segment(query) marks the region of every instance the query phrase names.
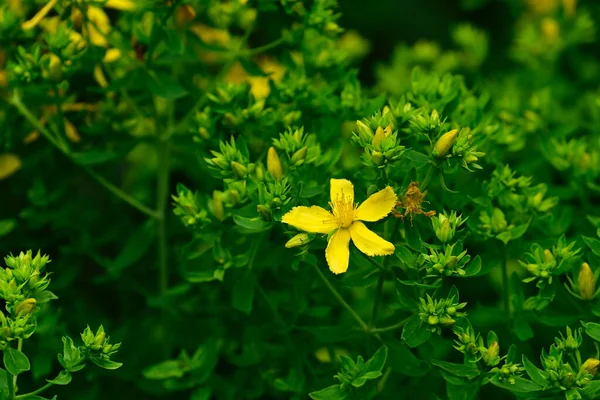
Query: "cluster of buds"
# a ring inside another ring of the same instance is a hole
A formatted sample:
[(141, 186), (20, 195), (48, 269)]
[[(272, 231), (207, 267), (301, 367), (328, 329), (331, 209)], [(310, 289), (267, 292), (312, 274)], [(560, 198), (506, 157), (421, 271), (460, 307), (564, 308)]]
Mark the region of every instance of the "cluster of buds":
[(95, 335), (88, 325), (81, 336), (84, 346), (88, 351), (90, 357), (106, 356), (107, 357), (117, 352), (121, 345), (121, 343), (114, 344), (110, 344), (110, 337), (106, 335), (102, 324), (95, 333)]
[(565, 390), (581, 388), (588, 384), (596, 375), (600, 361), (596, 358), (590, 358), (581, 364), (581, 357), (578, 349), (573, 351), (574, 346), (579, 346), (575, 340), (571, 345), (570, 351), (575, 355), (571, 359), (581, 365), (577, 371), (577, 365), (572, 365), (563, 359), (568, 349), (563, 346), (552, 345), (548, 353), (543, 351), (541, 359), (543, 368), (547, 372), (549, 385)]
[(483, 232), (491, 236), (495, 236), (504, 232), (512, 230), (514, 227), (514, 225), (508, 225), (504, 212), (499, 208), (494, 207), (491, 212), (491, 214), (487, 211), (481, 211), (479, 217), (480, 223), (479, 227), (481, 228)]
[(220, 82), (215, 89), (214, 93), (207, 93), (207, 98), (214, 103), (219, 106), (229, 105), (230, 104), (239, 101), (243, 101), (247, 97), (249, 90), (249, 86), (246, 84), (224, 83)]
[(484, 157), (485, 153), (476, 150), (476, 146), (472, 144), (473, 135), (471, 133), (469, 128), (463, 128), (458, 135), (455, 142), (452, 147), (452, 157), (458, 159), (461, 166), (468, 171), (473, 171), (469, 168), (482, 169), (480, 165), (476, 163), (480, 157)]
[(470, 259), (465, 250), (455, 255), (454, 256), (456, 243), (452, 245), (444, 245), (443, 252), (430, 248), (430, 254), (420, 254), (423, 261), (423, 268), (425, 268), (428, 275), (432, 275), (437, 276), (442, 275), (446, 276), (457, 275), (465, 275), (465, 266)]
[(174, 214), (179, 217), (185, 226), (193, 226), (205, 223), (209, 221), (207, 211), (200, 206), (201, 202), (197, 195), (183, 185), (178, 183), (176, 191), (178, 195), (172, 195), (174, 210)]
[(425, 299), (420, 297), (419, 312), (420, 319), (429, 326), (429, 330), (439, 333), (440, 335), (442, 327), (449, 327), (455, 324), (456, 319), (465, 317), (467, 313), (459, 311), (465, 307), (467, 303), (457, 303), (458, 299), (455, 299), (456, 296), (450, 296), (449, 298), (441, 299), (433, 299), (428, 293)]
[(0, 295), (7, 303), (7, 308), (12, 308), (17, 306), (26, 299), (34, 298), (47, 288), (50, 282), (49, 274), (45, 272), (45, 265), (51, 261), (47, 255), (42, 255), (39, 251), (34, 257), (31, 250), (26, 252), (22, 252), (17, 256), (10, 255), (5, 258), (5, 262), (8, 268), (0, 269)]
[(390, 101), (389, 106), (392, 114), (395, 118), (397, 127), (403, 126), (406, 122), (410, 120), (422, 111), (418, 108), (414, 107), (411, 102), (407, 100), (405, 96), (402, 96), (398, 102)]
[[(286, 132), (280, 134), (278, 139), (273, 139), (273, 147), (286, 154), (288, 161), (289, 168), (293, 169), (305, 164), (313, 164), (318, 163), (321, 155), (321, 148), (317, 141), (317, 136), (313, 134), (306, 134), (303, 127), (296, 129), (288, 128)], [(269, 150), (271, 153), (275, 150)], [(272, 157), (278, 153), (275, 152)], [(267, 159), (269, 162), (269, 153)]]
[(582, 344), (583, 340), (582, 333), (582, 328), (579, 328), (574, 331), (568, 326), (566, 328), (566, 336), (560, 331), (560, 337), (555, 338), (555, 347), (562, 352), (568, 354), (572, 354), (576, 352)]
[(291, 189), (288, 179), (285, 177), (279, 181), (270, 181), (260, 182), (258, 186), (258, 199), (259, 205), (256, 207), (258, 212), (265, 221), (272, 221), (272, 211), (280, 209), (287, 204), (288, 204), (291, 199), (289, 193)]
[(396, 128), (396, 119), (388, 106), (385, 106), (382, 111), (377, 113), (370, 117), (356, 122), (357, 127), (357, 131), (353, 133), (353, 140), (365, 150), (363, 157), (363, 161), (367, 166), (382, 167), (391, 162), (395, 161), (404, 153), (405, 147), (401, 145)]
[(452, 211), (450, 215), (444, 212), (441, 213), (431, 219), (434, 231), (436, 236), (442, 243), (446, 243), (452, 240), (457, 230), (469, 217), (463, 219), (462, 215), (457, 215), (455, 211)]
[(454, 348), (464, 354), (469, 362), (477, 362), (481, 360), (489, 367), (494, 367), (500, 363), (501, 359), (499, 355), (500, 349), (497, 335), (492, 331), (489, 332), (487, 338), (487, 348), (484, 344), (483, 339), (479, 333), (475, 334), (473, 329), (470, 325), (465, 328), (461, 327), (454, 328), (454, 332), (458, 339), (456, 339)]
[(439, 114), (437, 110), (432, 110), (429, 114), (425, 109), (420, 109), (420, 112), (416, 113), (409, 121), (410, 126), (414, 129), (417, 134), (424, 137), (430, 137), (438, 132), (444, 123), (446, 119), (441, 119)]
[(510, 385), (515, 384), (515, 377), (521, 376), (525, 369), (520, 363), (508, 363), (504, 362), (506, 363), (500, 367), (496, 367), (491, 370), (491, 373), (497, 376), (498, 380), (502, 381), (506, 380)]
[(246, 178), (248, 174), (253, 172), (255, 164), (249, 163), (246, 149), (239, 149), (233, 137), (232, 136), (229, 143), (220, 141), (219, 146), (219, 152), (211, 150), (213, 157), (211, 158), (204, 158), (210, 168), (218, 173), (220, 177), (224, 178), (224, 182), (230, 182), (242, 180)]
[(543, 288), (547, 284), (551, 284), (554, 276), (560, 275), (571, 269), (572, 263), (575, 259), (575, 256), (579, 253), (580, 249), (574, 249), (575, 242), (567, 243), (564, 235), (551, 250), (542, 248), (539, 244), (533, 244), (530, 251), (524, 255), (525, 262), (520, 260), (518, 262), (534, 276), (522, 280), (526, 283), (536, 281), (539, 288)]
[(570, 293), (581, 300), (588, 301), (593, 300), (597, 295), (599, 291), (596, 286), (600, 272), (598, 268), (594, 273), (587, 262), (583, 262), (575, 278), (576, 279), (566, 276), (570, 286), (565, 284), (565, 286)]
[(20, 45), (17, 49), (17, 55), (14, 60), (9, 61), (7, 65), (7, 69), (10, 78), (21, 82), (30, 83), (35, 81), (40, 78), (42, 74), (41, 61), (42, 54), (40, 46), (33, 46), (29, 51)]
[(526, 204), (528, 209), (538, 212), (543, 213), (547, 212), (551, 209), (558, 204), (558, 197), (545, 198), (547, 190), (547, 185), (543, 184), (540, 184), (536, 186), (522, 190), (526, 198)]
[[(25, 306), (25, 309), (20, 309), (18, 313), (15, 311), (12, 316), (6, 316), (0, 310), (0, 343), (5, 343), (8, 341), (21, 338), (24, 339), (29, 338), (34, 332), (37, 326), (35, 318), (33, 314), (34, 307)], [(35, 299), (30, 299), (33, 300), (33, 305), (35, 305)]]
[(252, 27), (257, 17), (257, 10), (251, 7), (249, 2), (240, 0), (239, 1), (217, 2), (210, 2), (206, 12), (212, 23), (218, 27), (224, 29), (234, 27), (238, 27), (246, 31)]
[(199, 136), (194, 136), (193, 139), (198, 142), (199, 141), (208, 139), (214, 131), (214, 119), (211, 113), (211, 108), (207, 106), (202, 110), (197, 112), (194, 119), (195, 121), (194, 127), (191, 132)]

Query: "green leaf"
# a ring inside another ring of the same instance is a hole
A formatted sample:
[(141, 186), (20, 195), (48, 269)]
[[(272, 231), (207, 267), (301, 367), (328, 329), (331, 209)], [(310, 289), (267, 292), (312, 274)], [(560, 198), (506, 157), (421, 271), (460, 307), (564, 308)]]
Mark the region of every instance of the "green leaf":
[(93, 363), (102, 368), (110, 370), (114, 370), (119, 368), (124, 364), (117, 362), (115, 362), (111, 360), (104, 358), (93, 357), (89, 359), (93, 362)]
[(16, 219), (2, 219), (4, 220), (0, 220), (0, 237), (4, 236), (8, 234), (16, 227), (17, 223)]
[(55, 385), (66, 385), (70, 383), (72, 379), (72, 376), (68, 371), (64, 370), (62, 371), (61, 371), (57, 377), (51, 380), (46, 381)]
[(96, 165), (104, 163), (114, 159), (118, 156), (115, 153), (111, 152), (95, 150), (88, 150), (90, 151), (75, 153), (71, 153), (71, 157), (75, 163), (86, 166), (91, 165)]
[(189, 400), (210, 400), (211, 396), (211, 389), (208, 387), (203, 387), (196, 389), (192, 394)]
[(174, 100), (183, 97), (189, 93), (178, 83), (176, 79), (168, 75), (158, 72), (150, 71), (147, 76), (147, 88), (155, 95), (170, 100)]
[(121, 251), (113, 261), (108, 263), (109, 273), (118, 276), (122, 270), (130, 266), (140, 260), (147, 252), (154, 241), (156, 234), (156, 224), (154, 219), (149, 219), (137, 229), (134, 232), (127, 240)]
[(529, 226), (530, 222), (529, 220), (527, 223), (515, 227), (510, 231), (511, 233), (511, 240), (514, 240), (519, 238), (523, 236), (526, 232)]
[(254, 278), (250, 273), (246, 273), (244, 279), (237, 279), (234, 283), (232, 297), (232, 304), (234, 308), (248, 315), (251, 313), (252, 309), (255, 290)]
[(411, 268), (415, 268), (415, 263), (416, 259), (412, 252), (410, 250), (405, 247), (401, 245), (395, 245), (396, 250), (395, 253), (398, 258), (409, 267)]
[(471, 383), (467, 381), (465, 384), (454, 384), (446, 381), (446, 392), (449, 400), (473, 400), (477, 399), (477, 395), (479, 391), (480, 386), (479, 382), (475, 382)]
[(0, 368), (0, 399), (8, 399), (9, 397), (9, 391), (8, 380), (9, 378), (6, 371), (5, 370)]
[(481, 372), (476, 364), (472, 363), (466, 364), (457, 364), (439, 360), (432, 360), (431, 363), (436, 366), (459, 377), (463, 377), (471, 379), (477, 377)]
[(410, 226), (410, 222), (405, 222), (406, 241), (409, 246), (410, 247), (415, 250), (420, 251), (422, 247), (422, 242), (421, 237), (419, 231), (416, 226)]
[(476, 256), (473, 260), (469, 262), (469, 263), (465, 269), (465, 273), (466, 274), (461, 277), (469, 277), (476, 276), (481, 270), (481, 260), (480, 256)]
[(500, 381), (497, 375), (493, 377), (489, 381), (496, 386), (517, 393), (528, 393), (540, 391), (543, 389), (540, 386), (531, 381), (521, 377), (517, 376), (513, 377), (514, 381), (514, 384), (509, 383), (507, 379)]
[(58, 299), (58, 298), (53, 292), (46, 290), (35, 294), (36, 303), (39, 304), (43, 304), (49, 302), (49, 301)]
[(151, 366), (147, 368), (142, 371), (143, 376), (147, 379), (156, 380), (162, 380), (172, 378), (181, 378), (185, 373), (189, 369), (185, 363), (180, 360), (167, 360), (160, 363)]
[(341, 400), (350, 399), (350, 396), (343, 391), (342, 390), (340, 385), (334, 385), (319, 391), (315, 392), (309, 393), (310, 398), (314, 400)]
[(233, 220), (235, 224), (247, 230), (251, 233), (256, 233), (261, 232), (267, 230), (271, 227), (271, 223), (267, 222), (263, 220), (259, 217), (251, 218), (243, 217), (238, 215), (234, 215)]
[(585, 236), (582, 236), (582, 238), (586, 244), (595, 255), (600, 256), (600, 240), (593, 238)]
[(363, 369), (363, 373), (376, 372), (380, 372), (383, 368), (387, 359), (388, 353), (388, 349), (385, 345), (380, 347), (374, 355), (364, 364)]
[(532, 380), (534, 382), (544, 388), (548, 385), (549, 374), (545, 371), (538, 368), (532, 363), (529, 361), (525, 355), (523, 355), (522, 358), (523, 365), (527, 373)]
[(13, 375), (18, 375), (23, 372), (29, 371), (30, 367), (29, 361), (26, 355), (22, 352), (16, 349), (9, 347), (7, 347), (3, 350), (4, 354), (3, 359), (6, 370)]
[(583, 398), (577, 389), (570, 389), (565, 392), (565, 399), (568, 400), (580, 400)]
[(592, 322), (587, 322), (587, 323), (582, 321), (582, 324), (586, 332), (590, 337), (596, 341), (600, 342), (600, 324)]
[(431, 335), (431, 331), (428, 329), (428, 325), (424, 324), (420, 319), (419, 315), (415, 315), (409, 319), (405, 325), (402, 332), (402, 338), (409, 347), (413, 348), (421, 345), (428, 341)]
[(512, 235), (510, 231), (506, 231), (496, 235), (496, 238), (501, 241), (506, 245), (512, 238)]
[(514, 330), (520, 340), (525, 341), (530, 339), (533, 337), (534, 333), (528, 322), (524, 316), (520, 316), (515, 319), (514, 324)]
[(390, 341), (387, 341), (388, 349), (388, 356), (387, 363), (392, 370), (407, 376), (416, 377), (425, 376), (429, 370), (429, 364), (421, 359), (417, 358), (404, 342), (394, 340)]

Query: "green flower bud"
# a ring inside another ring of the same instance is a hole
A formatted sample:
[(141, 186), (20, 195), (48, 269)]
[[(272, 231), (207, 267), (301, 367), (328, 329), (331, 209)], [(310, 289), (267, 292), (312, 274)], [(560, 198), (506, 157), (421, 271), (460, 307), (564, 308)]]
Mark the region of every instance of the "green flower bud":
[(494, 232), (498, 233), (503, 232), (505, 231), (508, 225), (504, 214), (501, 209), (497, 208), (493, 208), (492, 216), (491, 221)]
[(441, 223), (439, 227), (435, 232), (439, 240), (443, 243), (445, 243), (449, 241), (453, 238), (453, 233), (451, 225), (449, 219), (445, 218)]
[(35, 306), (37, 302), (36, 299), (32, 298), (28, 298), (18, 304), (15, 310), (16, 315), (26, 315), (31, 313)]
[(438, 317), (434, 315), (430, 315), (429, 317), (428, 315), (427, 323), (430, 325), (437, 325), (439, 323), (439, 319)]
[(547, 249), (545, 249), (544, 252), (544, 258), (543, 256), (544, 263), (551, 264), (551, 263), (555, 263), (556, 261), (551, 251)]
[(369, 142), (372, 138), (374, 134), (372, 129), (363, 122), (361, 121), (357, 121), (356, 123), (358, 132), (360, 137), (364, 140)]
[(582, 365), (580, 369), (581, 372), (586, 374), (590, 374), (591, 375), (596, 376), (598, 368), (600, 364), (600, 360), (593, 358), (588, 358)]
[(381, 166), (384, 162), (384, 157), (383, 153), (379, 152), (380, 151), (373, 150), (371, 154), (371, 157), (373, 161), (376, 165)]
[(292, 248), (302, 246), (310, 242), (310, 236), (306, 233), (299, 233), (290, 239), (285, 245), (286, 248)]
[(432, 155), (437, 158), (443, 158), (449, 154), (453, 146), (456, 141), (458, 133), (458, 129), (453, 129), (440, 137), (436, 143), (432, 152)]
[(589, 264), (584, 262), (580, 268), (578, 279), (579, 294), (583, 300), (592, 300), (594, 297), (596, 284), (594, 275), (590, 268)]
[(101, 331), (103, 332), (99, 332), (95, 337), (94, 341), (94, 345), (98, 346), (102, 346), (104, 342), (106, 336), (105, 332)]
[(453, 325), (456, 321), (452, 318), (448, 316), (442, 316), (439, 320), (439, 321), (442, 325), (449, 326)]
[(240, 179), (244, 179), (246, 176), (247, 172), (247, 168), (241, 164), (235, 161), (231, 161), (231, 168), (235, 175)]
[(497, 342), (492, 342), (487, 350), (483, 355), (483, 359), (486, 364), (486, 365), (491, 366), (497, 363), (496, 357), (498, 357), (499, 353), (499, 346)]
[(304, 161), (306, 157), (308, 149), (306, 145), (293, 154), (291, 158), (291, 160), (292, 164), (297, 165), (295, 166), (301, 165)]
[(274, 147), (270, 147), (267, 154), (267, 168), (273, 177), (278, 181), (283, 177), (283, 169), (281, 161)]
[(212, 205), (212, 210), (214, 215), (218, 220), (222, 220), (224, 214), (223, 197), (223, 193), (219, 191), (215, 190), (214, 192), (213, 190)]
[(262, 181), (264, 181), (264, 168), (262, 164), (257, 164), (254, 171), (255, 175), (257, 180)]
[(257, 211), (260, 216), (266, 221), (271, 221), (272, 219), (272, 213), (270, 207), (266, 205), (260, 204), (258, 205), (257, 206)]

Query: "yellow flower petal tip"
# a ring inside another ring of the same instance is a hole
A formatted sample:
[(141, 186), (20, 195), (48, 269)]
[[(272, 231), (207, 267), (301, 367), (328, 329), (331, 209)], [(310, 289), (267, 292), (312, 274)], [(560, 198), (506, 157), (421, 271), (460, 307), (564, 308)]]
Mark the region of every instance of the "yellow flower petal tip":
[(22, 23), (21, 28), (24, 30), (29, 30), (34, 28), (41, 22), (57, 3), (59, 0), (50, 0), (44, 7), (29, 20)]
[(9, 153), (0, 154), (0, 180), (4, 179), (10, 176), (16, 172), (21, 168), (22, 164), (21, 160), (17, 155)]
[(104, 7), (109, 8), (111, 8), (123, 11), (131, 11), (135, 10), (138, 6), (135, 1), (129, 0), (108, 0), (104, 3)]
[(351, 181), (344, 179), (330, 179), (330, 200), (331, 212), (318, 206), (296, 206), (282, 217), (282, 222), (306, 232), (326, 234), (331, 234), (326, 251), (326, 260), (331, 271), (335, 274), (340, 274), (347, 271), (349, 263), (349, 244), (351, 240), (360, 251), (369, 256), (381, 256), (393, 254), (395, 249), (393, 244), (385, 240), (367, 228), (362, 221), (374, 222), (385, 218), (394, 208), (397, 202), (397, 197), (393, 189), (389, 186), (375, 193), (359, 206), (354, 203), (354, 188)]

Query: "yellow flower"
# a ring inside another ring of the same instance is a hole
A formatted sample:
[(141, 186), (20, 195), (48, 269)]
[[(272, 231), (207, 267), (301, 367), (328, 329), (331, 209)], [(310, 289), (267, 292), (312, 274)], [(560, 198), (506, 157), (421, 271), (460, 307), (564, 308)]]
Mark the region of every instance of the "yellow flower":
[(369, 256), (386, 255), (394, 254), (395, 249), (394, 245), (380, 237), (366, 227), (362, 221), (373, 222), (383, 219), (392, 211), (397, 200), (396, 194), (390, 186), (372, 195), (359, 206), (354, 201), (354, 191), (353, 184), (345, 179), (330, 179), (330, 202), (331, 212), (319, 206), (297, 206), (283, 216), (281, 221), (303, 231), (314, 233), (328, 234), (333, 233), (330, 237), (326, 252), (326, 259), (331, 271), (336, 274), (346, 273), (349, 263), (349, 244), (351, 239), (360, 251)]

